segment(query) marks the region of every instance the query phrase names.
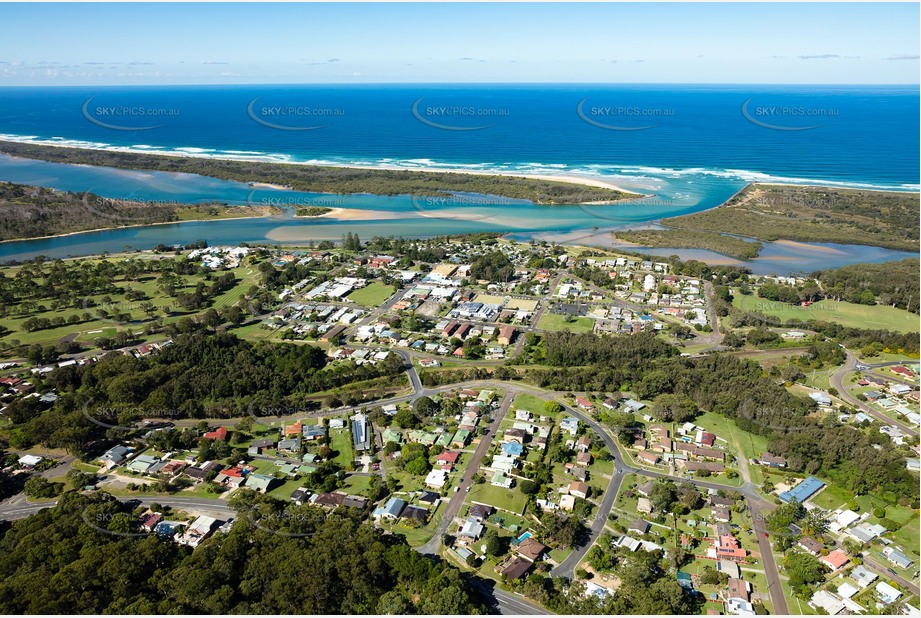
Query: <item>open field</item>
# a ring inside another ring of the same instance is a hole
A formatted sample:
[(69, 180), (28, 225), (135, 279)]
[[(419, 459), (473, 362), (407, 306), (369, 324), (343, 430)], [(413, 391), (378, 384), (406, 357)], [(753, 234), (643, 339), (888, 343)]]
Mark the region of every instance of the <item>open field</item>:
[(733, 305), (745, 311), (755, 311), (777, 317), (784, 321), (791, 319), (806, 321), (811, 319), (836, 322), (848, 327), (867, 329), (885, 329), (903, 332), (919, 332), (919, 317), (907, 311), (887, 306), (877, 305), (873, 306), (826, 300), (819, 301), (808, 307), (804, 307), (767, 300), (755, 296), (736, 293), (733, 299)]
[(474, 484), (469, 493), (467, 499), (468, 504), (474, 502), (488, 504), (498, 508), (518, 514), (522, 512), (527, 502), (526, 496), (516, 488), (509, 490), (492, 485), (488, 482), (484, 483)]
[(366, 286), (355, 291), (348, 296), (348, 299), (360, 305), (367, 307), (377, 307), (384, 303), (394, 292), (394, 288), (390, 286), (377, 282), (372, 282)]
[(558, 331), (567, 330), (576, 333), (591, 333), (595, 322), (591, 318), (583, 317), (570, 318), (566, 316), (555, 314), (545, 313), (538, 322), (537, 328), (550, 331)]
[(518, 393), (514, 399), (509, 409), (509, 414), (514, 418), (514, 410), (521, 409), (527, 410), (536, 416), (546, 415), (544, 409), (545, 401), (537, 397), (524, 393)]

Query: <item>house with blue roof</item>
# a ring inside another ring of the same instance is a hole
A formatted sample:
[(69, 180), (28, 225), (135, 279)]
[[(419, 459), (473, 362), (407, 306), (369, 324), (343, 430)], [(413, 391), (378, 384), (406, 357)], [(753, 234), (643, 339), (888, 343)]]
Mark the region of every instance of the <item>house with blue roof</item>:
[(822, 481), (812, 476), (809, 476), (798, 484), (793, 488), (780, 494), (779, 497), (783, 502), (788, 503), (795, 499), (800, 503), (803, 503), (827, 485)]
[(524, 448), (521, 443), (512, 441), (510, 442), (506, 442), (502, 444), (502, 449), (505, 454), (510, 456), (519, 457), (523, 452)]

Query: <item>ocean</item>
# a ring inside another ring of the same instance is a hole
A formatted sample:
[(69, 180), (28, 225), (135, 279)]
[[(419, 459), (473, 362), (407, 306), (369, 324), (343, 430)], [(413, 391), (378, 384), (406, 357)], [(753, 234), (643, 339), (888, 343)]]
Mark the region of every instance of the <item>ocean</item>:
[[(213, 232), (224, 241), (292, 239), (298, 235), (272, 233), (278, 226), (303, 228), (307, 237), (328, 237), (353, 228), (364, 234), (428, 235), (488, 229), (524, 234), (616, 228), (716, 206), (750, 181), (795, 183), (908, 191), (919, 191), (919, 95), (917, 87), (890, 86), (604, 85), (339, 85), (324, 86), (90, 87), (0, 89), (0, 139), (142, 152), (411, 169), (436, 168), (584, 176), (601, 179), (651, 197), (632, 204), (606, 208), (466, 204), (476, 217), (440, 219), (437, 207), (412, 220), (272, 222), (249, 226), (250, 234)], [(19, 161), (0, 157), (0, 179), (117, 197), (243, 203), (252, 197), (247, 186), (179, 175), (154, 175)], [(337, 196), (342, 207), (419, 214), (419, 205), (405, 197)], [(8, 259), (38, 250), (38, 245), (7, 243), (0, 251)], [(168, 240), (188, 236), (168, 226), (149, 231)], [(121, 232), (118, 250), (147, 233)], [(242, 226), (217, 221), (210, 228)]]

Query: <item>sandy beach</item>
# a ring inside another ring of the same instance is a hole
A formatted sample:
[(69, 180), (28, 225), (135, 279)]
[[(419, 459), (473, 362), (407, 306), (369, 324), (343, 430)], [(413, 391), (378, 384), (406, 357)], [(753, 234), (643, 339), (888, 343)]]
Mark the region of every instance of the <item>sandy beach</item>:
[[(645, 195), (624, 189), (608, 181), (576, 175), (558, 174), (534, 174), (514, 173), (503, 171), (487, 171), (434, 167), (369, 166), (293, 161), (276, 161), (261, 157), (232, 156), (228, 155), (214, 156), (206, 153), (188, 152), (166, 152), (140, 151), (127, 147), (112, 146), (104, 148), (94, 148), (90, 146), (78, 146), (39, 140), (16, 140), (8, 138), (5, 141), (53, 147), (114, 152), (183, 158), (196, 158), (273, 164), (372, 170), (390, 170), (412, 172), (449, 173), (489, 176), (505, 176), (567, 183), (591, 187), (611, 189), (638, 198)], [(269, 183), (253, 182), (249, 186), (282, 190), (290, 190), (290, 188)]]

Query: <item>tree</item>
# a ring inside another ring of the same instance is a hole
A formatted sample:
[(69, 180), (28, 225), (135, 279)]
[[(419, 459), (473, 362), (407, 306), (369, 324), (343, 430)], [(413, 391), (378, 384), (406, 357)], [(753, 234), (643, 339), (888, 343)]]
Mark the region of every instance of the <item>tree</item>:
[(518, 486), (522, 493), (529, 496), (536, 495), (540, 490), (540, 485), (536, 482), (529, 480), (525, 479), (518, 482)]
[(411, 409), (403, 408), (398, 411), (393, 418), (394, 421), (400, 428), (405, 429), (414, 428), (418, 426), (419, 420)]
[(696, 406), (692, 400), (688, 397), (669, 393), (665, 393), (656, 397), (652, 406), (652, 415), (658, 420), (662, 422), (668, 422), (683, 423), (692, 419), (697, 415), (698, 411)]
[(417, 415), (424, 417), (431, 417), (439, 411), (439, 407), (437, 403), (433, 401), (430, 397), (424, 395), (417, 398), (413, 403), (413, 408)]
[(58, 496), (63, 490), (63, 483), (53, 483), (40, 476), (33, 476), (24, 483), (23, 490), (28, 497), (35, 498), (52, 498)]
[(551, 400), (544, 402), (544, 410), (547, 415), (554, 416), (558, 414), (563, 410), (562, 406), (558, 402)]
[(790, 585), (795, 589), (799, 588), (804, 585), (809, 585), (817, 582), (824, 581), (825, 571), (825, 567), (813, 556), (803, 552), (795, 551), (787, 554), (783, 561), (784, 567), (790, 577)]

